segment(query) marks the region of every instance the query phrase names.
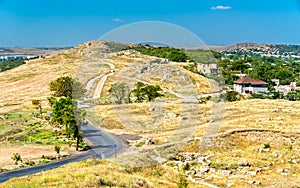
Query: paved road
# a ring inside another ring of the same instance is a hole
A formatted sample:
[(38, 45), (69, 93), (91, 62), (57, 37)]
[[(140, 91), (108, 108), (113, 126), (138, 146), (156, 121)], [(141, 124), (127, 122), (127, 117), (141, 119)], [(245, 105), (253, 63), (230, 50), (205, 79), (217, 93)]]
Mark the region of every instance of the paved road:
[(82, 127), (83, 136), (88, 142), (92, 149), (72, 156), (66, 159), (55, 162), (52, 162), (45, 164), (17, 170), (13, 171), (5, 172), (0, 174), (0, 182), (3, 182), (11, 178), (23, 176), (36, 173), (47, 170), (53, 169), (72, 162), (76, 162), (84, 160), (92, 157), (103, 158), (113, 157), (116, 153), (120, 152), (123, 146), (121, 142), (107, 133), (94, 127), (90, 123), (86, 126)]

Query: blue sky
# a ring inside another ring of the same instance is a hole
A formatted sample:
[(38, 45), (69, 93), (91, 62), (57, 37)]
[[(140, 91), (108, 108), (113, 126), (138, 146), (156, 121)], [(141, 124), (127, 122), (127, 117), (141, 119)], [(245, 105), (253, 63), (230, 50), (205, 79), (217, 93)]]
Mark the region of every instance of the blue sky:
[(135, 22), (148, 21), (160, 21), (175, 24), (183, 27), (194, 33), (208, 45), (228, 45), (240, 42), (271, 43), (300, 44), (300, 0), (192, 0), (126, 0), (113, 0), (107, 1), (95, 0), (0, 0), (0, 46), (70, 46), (77, 45), (86, 41), (99, 38), (106, 33), (118, 27)]

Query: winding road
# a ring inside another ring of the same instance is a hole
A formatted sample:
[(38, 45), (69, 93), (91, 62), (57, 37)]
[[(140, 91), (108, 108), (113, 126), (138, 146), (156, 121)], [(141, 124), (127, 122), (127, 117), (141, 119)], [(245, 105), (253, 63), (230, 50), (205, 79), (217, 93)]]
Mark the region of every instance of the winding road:
[(116, 153), (120, 152), (123, 146), (121, 142), (115, 138), (104, 131), (96, 128), (90, 124), (82, 128), (83, 135), (89, 144), (91, 148), (90, 150), (82, 152), (79, 154), (72, 155), (71, 157), (61, 160), (31, 167), (12, 171), (5, 172), (0, 174), (0, 182), (3, 182), (11, 178), (23, 176), (36, 173), (47, 170), (53, 169), (72, 162), (76, 162), (84, 160), (90, 158), (94, 157), (99, 158), (104, 158), (113, 157)]
[[(88, 125), (82, 127), (83, 136), (86, 141), (91, 148), (90, 150), (78, 153), (79, 154), (70, 155), (72, 156), (62, 160), (51, 162), (44, 164), (26, 168), (0, 173), (0, 183), (8, 180), (14, 177), (19, 177), (36, 173), (47, 170), (53, 169), (72, 162), (76, 162), (84, 160), (90, 158), (94, 157), (99, 158), (108, 158), (114, 156), (122, 150), (123, 144), (116, 138), (112, 136), (106, 132), (95, 127), (90, 123), (86, 124)], [(94, 96), (100, 96), (100, 94), (107, 77), (113, 74), (111, 73), (106, 75), (102, 75), (102, 79), (99, 82), (96, 90)], [(86, 89), (90, 89), (92, 85), (95, 81), (101, 77), (99, 76), (94, 78), (87, 84)], [(81, 104), (82, 107), (91, 106), (91, 104)], [(110, 65), (111, 68), (115, 68), (114, 67)]]

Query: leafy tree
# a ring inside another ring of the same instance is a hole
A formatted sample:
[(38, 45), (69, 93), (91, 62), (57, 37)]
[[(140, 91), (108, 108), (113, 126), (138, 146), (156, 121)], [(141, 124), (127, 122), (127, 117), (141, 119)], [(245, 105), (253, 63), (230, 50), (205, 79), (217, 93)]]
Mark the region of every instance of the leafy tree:
[(142, 89), (145, 85), (145, 84), (141, 82), (137, 82), (135, 85), (135, 89), (131, 91), (131, 92), (135, 94), (136, 98), (137, 96), (136, 102), (143, 102), (141, 101), (145, 100), (144, 95)]
[(155, 98), (163, 96), (163, 95), (158, 92), (163, 90), (161, 88), (159, 85), (148, 85), (146, 86), (141, 89), (143, 94), (146, 98), (149, 101), (153, 101)]
[(163, 90), (161, 88), (159, 85), (145, 85), (145, 84), (141, 82), (137, 82), (135, 86), (135, 89), (131, 91), (136, 97), (137, 97), (136, 102), (141, 102), (145, 100), (149, 101), (153, 101), (156, 97), (164, 96), (158, 92)]
[(143, 54), (148, 55), (164, 58), (168, 58), (171, 61), (182, 62), (186, 62), (187, 60), (192, 61), (193, 61), (183, 50), (174, 48), (166, 47), (154, 47), (147, 45), (148, 46), (140, 45), (136, 47), (131, 47), (127, 49), (132, 49), (138, 51)]
[(233, 62), (231, 68), (230, 66), (230, 70), (238, 70), (242, 72), (243, 73), (245, 73), (245, 69), (246, 71), (249, 67), (250, 69), (249, 65), (248, 65), (243, 61), (235, 61), (237, 62)]
[(50, 91), (54, 92), (53, 95), (53, 96), (58, 97), (68, 97), (77, 99), (83, 97), (86, 91), (81, 83), (68, 76), (64, 77), (61, 77), (50, 83)]
[(78, 108), (77, 105), (76, 101), (71, 99), (70, 97), (65, 97), (67, 98), (61, 98), (57, 101), (54, 104), (52, 109), (53, 113), (52, 120), (53, 122), (58, 123), (65, 126), (66, 132), (66, 133), (69, 137), (71, 136), (75, 139), (77, 140), (76, 149), (77, 150), (82, 139), (82, 135), (80, 130), (80, 126), (85, 125), (85, 120), (84, 120), (86, 113)]
[(127, 85), (124, 83), (116, 83), (118, 84), (114, 84), (109, 91), (116, 100), (115, 102), (118, 104), (122, 104), (122, 102), (124, 102), (129, 103), (130, 101), (130, 91), (128, 85)]
[(47, 98), (47, 99), (51, 107), (53, 107), (54, 103), (57, 101), (56, 97), (52, 96), (48, 97)]

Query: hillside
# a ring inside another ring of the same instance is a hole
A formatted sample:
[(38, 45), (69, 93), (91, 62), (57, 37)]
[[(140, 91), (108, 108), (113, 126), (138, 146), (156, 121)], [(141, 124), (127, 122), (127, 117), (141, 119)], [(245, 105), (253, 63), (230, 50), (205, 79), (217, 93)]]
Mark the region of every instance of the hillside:
[[(300, 146), (299, 133), (300, 116), (299, 101), (249, 99), (233, 102), (223, 102), (219, 97), (206, 95), (220, 91), (217, 83), (184, 68), (185, 62), (166, 62), (164, 58), (155, 57), (129, 50), (123, 50), (127, 45), (113, 42), (101, 41), (91, 41), (71, 49), (48, 56), (43, 59), (33, 60), (16, 68), (0, 73), (0, 112), (1, 116), (0, 151), (3, 155), (1, 163), (3, 169), (7, 166), (14, 167), (11, 155), (15, 152), (20, 152), (24, 159), (38, 161), (41, 155), (54, 155), (53, 147), (54, 143), (53, 127), (29, 115), (36, 110), (31, 103), (32, 99), (39, 99), (43, 101), (42, 106), (49, 113), (47, 98), (50, 94), (49, 83), (58, 77), (68, 75), (89, 86), (89, 92), (84, 99), (93, 102), (93, 106), (86, 109), (89, 121), (120, 139), (126, 147), (114, 158), (104, 160), (92, 159), (63, 166), (57, 169), (19, 178), (15, 178), (1, 184), (0, 187), (103, 187), (185, 187), (188, 183), (189, 187), (290, 187), (299, 185), (300, 161), (299, 150)], [(111, 92), (112, 85), (123, 82), (132, 92), (138, 82), (148, 85), (160, 85), (163, 95), (152, 101), (135, 102), (133, 96), (131, 103), (118, 104)], [(34, 126), (40, 126), (39, 131), (52, 135), (48, 139), (43, 139), (45, 135), (26, 137)], [(75, 151), (66, 143), (61, 141), (64, 154)], [(200, 105), (198, 97), (207, 98)], [(33, 138), (39, 143), (28, 141)], [(42, 122), (36, 125), (36, 121)]]

